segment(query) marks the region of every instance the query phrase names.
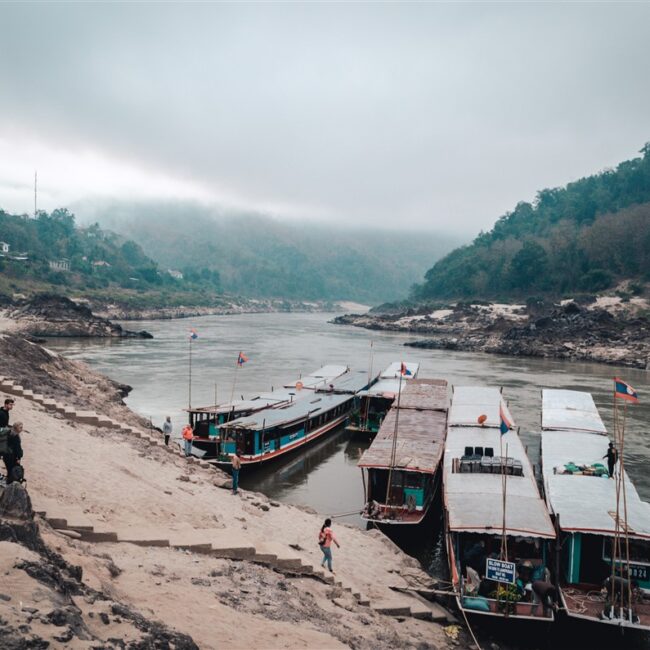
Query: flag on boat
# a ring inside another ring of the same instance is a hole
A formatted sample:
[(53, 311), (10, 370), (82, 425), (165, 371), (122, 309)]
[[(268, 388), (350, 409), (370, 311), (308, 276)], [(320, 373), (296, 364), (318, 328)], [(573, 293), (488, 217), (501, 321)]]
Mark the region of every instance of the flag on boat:
[(502, 435), (506, 434), (512, 427), (512, 423), (508, 419), (507, 415), (506, 415), (503, 403), (501, 403), (499, 412), (500, 418), (500, 431)]
[(240, 352), (237, 360), (237, 364), (240, 366), (242, 366), (245, 362), (249, 361), (248, 357), (241, 352)]
[(629, 401), (633, 403), (638, 403), (638, 396), (636, 390), (620, 378), (614, 378), (615, 386), (615, 397)]
[(412, 374), (411, 370), (409, 370), (405, 363), (401, 361), (401, 367), (400, 371), (402, 376), (411, 376)]
[(190, 340), (196, 340), (198, 337), (198, 335), (195, 329), (191, 328), (190, 330), (189, 337)]

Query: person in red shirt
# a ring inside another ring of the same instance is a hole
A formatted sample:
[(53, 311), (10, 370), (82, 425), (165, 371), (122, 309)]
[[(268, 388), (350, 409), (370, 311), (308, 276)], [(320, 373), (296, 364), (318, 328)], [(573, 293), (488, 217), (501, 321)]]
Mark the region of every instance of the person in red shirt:
[(324, 568), (326, 562), (330, 572), (334, 573), (332, 566), (332, 558), (331, 545), (333, 541), (339, 549), (340, 546), (331, 529), (331, 519), (327, 518), (325, 521), (319, 533), (319, 545), (323, 553), (323, 559), (320, 566)]

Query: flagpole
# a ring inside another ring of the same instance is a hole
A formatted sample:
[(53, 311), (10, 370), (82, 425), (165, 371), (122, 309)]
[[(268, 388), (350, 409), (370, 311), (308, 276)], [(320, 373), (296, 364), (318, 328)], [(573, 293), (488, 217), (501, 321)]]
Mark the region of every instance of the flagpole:
[(389, 469), (388, 483), (387, 488), (386, 501), (386, 505), (390, 507), (390, 502), (392, 483), (392, 473), (395, 462), (399, 415), (401, 391), (402, 379), (402, 365), (400, 365), (400, 373), (398, 389), (398, 393), (395, 423), (394, 431), (391, 454), (391, 463)]
[(188, 409), (191, 409), (192, 393), (192, 337), (190, 334), (189, 341), (189, 367), (188, 390)]
[[(235, 372), (233, 376), (233, 382), (231, 390), (230, 404), (231, 406), (233, 405), (234, 393), (236, 382), (237, 376), (237, 372), (240, 365), (239, 363), (239, 359), (241, 355), (241, 352), (240, 352), (236, 362), (235, 368)], [(233, 410), (232, 407), (229, 413), (229, 420)]]

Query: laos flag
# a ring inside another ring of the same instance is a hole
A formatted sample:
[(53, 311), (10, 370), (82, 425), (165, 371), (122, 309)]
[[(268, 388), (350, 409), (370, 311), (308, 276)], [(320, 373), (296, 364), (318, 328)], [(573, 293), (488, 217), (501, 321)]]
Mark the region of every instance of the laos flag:
[(196, 340), (198, 337), (198, 335), (195, 329), (191, 328), (189, 331), (189, 339), (192, 340)]
[(615, 397), (629, 401), (633, 403), (638, 403), (638, 396), (636, 390), (620, 378), (614, 378), (615, 386)]
[(410, 376), (413, 374), (412, 373), (408, 368), (404, 362), (401, 362), (401, 367), (400, 371), (402, 376)]
[(248, 357), (241, 352), (240, 352), (237, 360), (237, 364), (240, 366), (242, 366), (245, 362), (249, 361)]

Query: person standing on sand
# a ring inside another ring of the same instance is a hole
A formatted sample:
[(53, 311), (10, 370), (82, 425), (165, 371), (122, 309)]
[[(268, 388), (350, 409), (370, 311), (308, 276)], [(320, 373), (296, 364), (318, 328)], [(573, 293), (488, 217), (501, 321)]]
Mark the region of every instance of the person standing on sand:
[(171, 421), (170, 416), (166, 416), (166, 419), (162, 426), (162, 430), (164, 437), (164, 442), (167, 447), (169, 445), (169, 441), (172, 431), (172, 425)]
[(188, 424), (182, 429), (182, 437), (184, 441), (184, 453), (186, 457), (190, 457), (192, 448), (193, 431), (191, 426)]
[(9, 426), (9, 418), (10, 412), (14, 405), (14, 399), (10, 398), (6, 398), (4, 401), (4, 406), (0, 408), (0, 428), (7, 427)]
[(4, 463), (7, 471), (6, 482), (7, 485), (11, 484), (14, 480), (13, 471), (16, 466), (21, 464), (21, 460), (23, 456), (23, 452), (20, 435), (23, 429), (23, 425), (22, 422), (17, 422), (12, 426), (7, 440), (8, 452), (3, 455)]
[(323, 553), (323, 559), (320, 566), (324, 568), (326, 562), (330, 572), (334, 573), (332, 566), (332, 558), (331, 545), (333, 541), (339, 549), (340, 546), (331, 529), (331, 519), (327, 518), (325, 521), (319, 533), (319, 545)]
[(238, 492), (239, 474), (241, 467), (240, 451), (236, 451), (231, 460), (232, 466), (232, 494), (237, 496)]

